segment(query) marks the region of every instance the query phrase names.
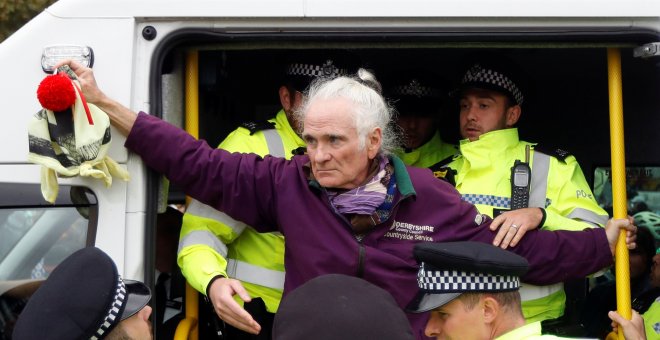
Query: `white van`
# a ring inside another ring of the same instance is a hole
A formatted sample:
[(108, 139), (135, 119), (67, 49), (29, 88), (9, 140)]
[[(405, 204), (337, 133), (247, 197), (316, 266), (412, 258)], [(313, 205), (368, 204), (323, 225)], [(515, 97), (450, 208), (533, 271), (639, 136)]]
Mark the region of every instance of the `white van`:
[[(44, 277), (63, 257), (79, 248), (94, 245), (104, 250), (115, 260), (123, 276), (154, 285), (155, 229), (156, 214), (168, 203), (182, 203), (184, 194), (171, 187), (169, 196), (159, 194), (168, 187), (134, 155), (123, 147), (124, 137), (114, 131), (110, 156), (130, 172), (130, 182), (115, 180), (109, 189), (97, 180), (78, 178), (59, 179), (60, 193), (55, 204), (46, 203), (40, 194), (40, 166), (26, 162), (28, 152), (27, 123), (41, 107), (35, 96), (38, 83), (47, 75), (41, 62), (45, 52), (73, 53), (91, 64), (102, 90), (133, 110), (147, 112), (187, 128), (215, 146), (241, 122), (269, 118), (278, 110), (275, 94), (277, 65), (286, 55), (320, 49), (350, 49), (379, 76), (421, 66), (445, 77), (450, 84), (458, 79), (462, 58), (472, 53), (497, 50), (519, 63), (532, 79), (520, 124), (522, 138), (569, 150), (578, 160), (590, 182), (598, 171), (606, 171), (610, 163), (608, 77), (607, 48), (618, 48), (621, 55), (627, 165), (651, 170), (652, 174), (640, 189), (656, 205), (660, 184), (660, 132), (660, 2), (653, 0), (595, 0), (409, 1), (227, 0), (60, 0), (0, 44), (0, 64), (4, 66), (0, 82), (0, 147), (0, 282)], [(457, 112), (451, 106), (446, 110), (441, 128), (444, 140), (458, 142)], [(0, 307), (0, 320), (10, 319)], [(208, 310), (201, 308), (202, 319), (209, 316)], [(202, 329), (212, 322), (201, 322)]]

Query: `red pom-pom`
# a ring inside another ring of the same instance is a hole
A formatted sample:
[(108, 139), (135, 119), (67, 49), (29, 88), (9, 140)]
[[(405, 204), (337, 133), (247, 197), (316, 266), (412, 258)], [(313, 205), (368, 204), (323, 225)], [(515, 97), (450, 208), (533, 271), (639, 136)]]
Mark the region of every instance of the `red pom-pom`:
[(63, 73), (59, 73), (55, 75), (50, 75), (43, 79), (38, 88), (37, 93), (37, 97), (42, 106), (43, 107), (49, 110), (56, 111), (63, 111), (72, 106), (75, 102), (76, 97), (74, 88), (71, 80)]

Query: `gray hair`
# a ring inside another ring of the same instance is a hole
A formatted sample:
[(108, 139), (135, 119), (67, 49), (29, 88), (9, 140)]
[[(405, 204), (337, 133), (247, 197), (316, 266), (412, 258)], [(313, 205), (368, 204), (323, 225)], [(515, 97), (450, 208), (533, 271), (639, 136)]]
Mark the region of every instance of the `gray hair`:
[(357, 71), (357, 76), (349, 77), (344, 76), (332, 79), (318, 79), (313, 82), (305, 93), (304, 100), (300, 108), (295, 113), (300, 123), (304, 126), (304, 120), (311, 103), (317, 100), (326, 100), (334, 98), (343, 98), (354, 104), (353, 117), (359, 140), (359, 151), (364, 149), (369, 132), (378, 127), (382, 132), (382, 141), (379, 154), (387, 156), (399, 147), (399, 134), (393, 123), (395, 112), (381, 94), (381, 86), (373, 74), (362, 68)]

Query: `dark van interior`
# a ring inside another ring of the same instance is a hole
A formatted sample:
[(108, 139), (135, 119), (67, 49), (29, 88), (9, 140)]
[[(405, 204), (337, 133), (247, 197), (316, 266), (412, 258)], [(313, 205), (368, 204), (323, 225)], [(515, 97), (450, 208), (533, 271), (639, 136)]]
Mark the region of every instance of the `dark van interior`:
[[(457, 86), (465, 69), (464, 61), (469, 56), (481, 53), (499, 53), (514, 61), (526, 75), (525, 98), (522, 116), (518, 124), (521, 139), (568, 151), (577, 158), (588, 182), (593, 184), (596, 169), (610, 167), (610, 146), (607, 48), (618, 48), (621, 54), (626, 165), (632, 167), (660, 167), (660, 135), (656, 132), (660, 124), (660, 57), (645, 58), (634, 56), (642, 45), (658, 40), (653, 32), (592, 32), (586, 29), (576, 29), (577, 34), (568, 30), (564, 33), (535, 35), (528, 32), (485, 33), (389, 34), (327, 34), (285, 35), (229, 34), (187, 31), (179, 32), (161, 44), (152, 67), (152, 112), (182, 127), (184, 120), (185, 59), (194, 51), (199, 57), (199, 137), (215, 147), (242, 122), (266, 120), (274, 116), (280, 108), (277, 90), (281, 84), (279, 75), (288, 56), (340, 49), (349, 51), (359, 59), (362, 66), (371, 70), (384, 82), (393, 74), (415, 68), (422, 68), (440, 76), (444, 86), (451, 90)], [(568, 297), (566, 314), (556, 328), (556, 335), (585, 336), (580, 323), (580, 312), (590, 288), (589, 279), (566, 283)], [(449, 97), (442, 111), (439, 128), (445, 142), (459, 143), (457, 101)], [(200, 299), (201, 334), (214, 334), (221, 323), (213, 316), (212, 309)], [(170, 202), (180, 203), (184, 194), (176, 188), (170, 187)], [(656, 179), (655, 191), (660, 190)]]

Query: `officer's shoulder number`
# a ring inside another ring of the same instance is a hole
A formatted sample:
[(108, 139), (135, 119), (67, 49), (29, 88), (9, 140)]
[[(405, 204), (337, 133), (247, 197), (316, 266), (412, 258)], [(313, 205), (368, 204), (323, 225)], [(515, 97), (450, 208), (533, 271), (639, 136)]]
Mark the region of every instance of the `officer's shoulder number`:
[(266, 130), (267, 130), (275, 128), (275, 123), (268, 121), (264, 120), (262, 121), (257, 121), (245, 122), (241, 123), (240, 127), (242, 127), (246, 129), (250, 132), (250, 136), (259, 131)]

